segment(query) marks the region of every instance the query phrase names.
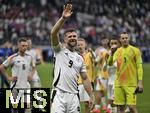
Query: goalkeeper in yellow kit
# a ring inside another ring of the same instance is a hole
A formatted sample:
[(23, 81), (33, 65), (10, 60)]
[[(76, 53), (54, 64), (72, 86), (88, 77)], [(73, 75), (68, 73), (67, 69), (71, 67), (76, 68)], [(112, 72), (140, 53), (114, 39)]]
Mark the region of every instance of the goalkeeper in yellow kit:
[(142, 93), (143, 91), (143, 86), (142, 82), (143, 76), (142, 61), (141, 54), (139, 49), (129, 44), (129, 37), (128, 33), (124, 32), (120, 34), (120, 40), (122, 47), (121, 47), (116, 50), (116, 48), (111, 48), (111, 56), (109, 56), (108, 63), (110, 65), (112, 65), (116, 60), (117, 62), (117, 68), (115, 80), (114, 89), (114, 104), (118, 106), (117, 108), (118, 112), (119, 113), (125, 113), (125, 106), (128, 105), (130, 109), (131, 113), (138, 113), (137, 109), (136, 108), (136, 93)]

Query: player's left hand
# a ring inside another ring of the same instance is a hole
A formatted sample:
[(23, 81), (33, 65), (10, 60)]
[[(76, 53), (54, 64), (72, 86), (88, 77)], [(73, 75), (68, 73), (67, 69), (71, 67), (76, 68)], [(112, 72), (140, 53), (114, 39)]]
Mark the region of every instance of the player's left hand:
[(144, 90), (143, 87), (142, 81), (138, 81), (138, 85), (136, 89), (136, 92), (134, 93), (143, 93)]
[(139, 93), (143, 93), (143, 89), (144, 91), (143, 86), (143, 85), (142, 81), (139, 81), (138, 84), (139, 89)]

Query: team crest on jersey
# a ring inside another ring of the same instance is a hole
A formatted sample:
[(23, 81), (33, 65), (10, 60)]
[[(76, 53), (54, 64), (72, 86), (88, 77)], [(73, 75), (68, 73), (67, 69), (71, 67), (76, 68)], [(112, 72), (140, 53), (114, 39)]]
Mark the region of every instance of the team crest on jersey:
[(17, 62), (18, 63), (20, 63), (19, 59)]
[(77, 62), (81, 62), (81, 61), (80, 57), (77, 57), (77, 60), (76, 58)]

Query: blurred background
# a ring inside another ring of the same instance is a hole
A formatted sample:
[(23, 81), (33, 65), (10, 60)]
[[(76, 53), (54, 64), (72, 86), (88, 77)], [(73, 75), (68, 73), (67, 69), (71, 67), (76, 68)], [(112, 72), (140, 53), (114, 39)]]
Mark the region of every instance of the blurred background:
[[(130, 35), (131, 43), (141, 48), (144, 63), (145, 62), (150, 62), (150, 1), (148, 0), (89, 0), (71, 0), (73, 7), (73, 14), (71, 18), (66, 22), (64, 27), (60, 32), (60, 36), (61, 38), (65, 28), (74, 27), (78, 29), (78, 32), (81, 37), (85, 38), (91, 47), (95, 48), (100, 45), (100, 40), (105, 34), (108, 38), (113, 34), (117, 34), (123, 31), (127, 31)], [(23, 36), (31, 36), (33, 41), (33, 46), (39, 50), (43, 56), (43, 61), (51, 61), (53, 52), (50, 46), (49, 34), (52, 27), (56, 21), (61, 16), (63, 5), (69, 1), (67, 0), (0, 0), (0, 49), (0, 56), (6, 57), (13, 53), (16, 49), (16, 43), (19, 38)]]

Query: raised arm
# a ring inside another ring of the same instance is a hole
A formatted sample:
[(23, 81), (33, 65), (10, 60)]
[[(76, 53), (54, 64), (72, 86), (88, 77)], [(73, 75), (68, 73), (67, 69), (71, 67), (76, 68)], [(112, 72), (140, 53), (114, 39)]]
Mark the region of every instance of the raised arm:
[(59, 44), (59, 40), (58, 33), (61, 28), (63, 25), (66, 19), (67, 19), (71, 16), (72, 12), (72, 5), (70, 4), (66, 4), (68, 5), (64, 6), (63, 12), (61, 17), (60, 18), (53, 27), (51, 31), (51, 35), (50, 33), (51, 36), (50, 37), (52, 46), (57, 46)]

